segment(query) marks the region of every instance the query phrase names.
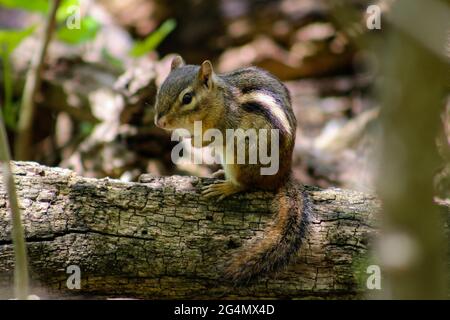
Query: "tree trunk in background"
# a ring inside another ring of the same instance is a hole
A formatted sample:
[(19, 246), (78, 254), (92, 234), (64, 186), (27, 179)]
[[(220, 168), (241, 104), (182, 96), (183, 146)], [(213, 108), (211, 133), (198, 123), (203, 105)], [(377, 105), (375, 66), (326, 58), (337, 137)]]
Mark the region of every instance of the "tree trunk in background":
[(380, 60), (384, 63), (384, 75), (381, 94), (383, 98), (382, 118), (383, 132), (383, 142), (378, 185), (378, 192), (383, 202), (384, 212), (384, 228), (380, 250), (382, 269), (388, 284), (384, 291), (384, 298), (411, 299), (444, 298), (447, 288), (447, 279), (445, 273), (446, 246), (449, 238), (444, 239), (444, 221), (440, 218), (437, 206), (433, 205), (433, 177), (437, 168), (436, 138), (440, 122), (439, 117), (444, 108), (444, 89), (447, 83), (449, 66), (444, 54), (450, 28), (450, 6), (446, 6), (440, 1), (408, 1), (400, 0), (394, 3), (392, 15), (389, 19), (396, 28), (388, 37)]

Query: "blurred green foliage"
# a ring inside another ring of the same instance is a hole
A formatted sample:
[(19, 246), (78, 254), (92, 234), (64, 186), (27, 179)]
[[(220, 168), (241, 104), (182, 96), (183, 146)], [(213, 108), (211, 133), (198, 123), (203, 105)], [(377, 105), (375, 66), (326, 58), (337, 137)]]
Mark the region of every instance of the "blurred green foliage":
[[(79, 0), (63, 0), (60, 5), (57, 12), (56, 18), (58, 26), (56, 33), (57, 39), (72, 45), (80, 44), (94, 39), (101, 26), (101, 24), (92, 17), (88, 16), (81, 17), (80, 6)], [(49, 0), (35, 0), (31, 1), (27, 0), (0, 0), (0, 4), (7, 8), (38, 12), (43, 14), (47, 14), (49, 9)], [(79, 19), (77, 27), (71, 27), (68, 22), (70, 18), (71, 21)]]
[[(2, 111), (5, 123), (8, 128), (14, 130), (17, 126), (20, 103), (14, 103), (12, 99), (13, 89), (13, 84), (10, 63), (10, 56), (16, 47), (27, 37), (33, 34), (37, 26), (32, 26), (22, 30), (4, 29), (0, 31), (0, 49), (3, 71), (3, 83), (4, 95)], [(57, 26), (56, 35), (57, 39), (66, 43), (73, 45), (77, 45), (94, 39), (101, 26), (100, 23), (90, 16), (81, 17), (79, 9), (79, 0), (63, 0), (60, 5), (57, 12)], [(10, 9), (16, 9), (47, 14), (49, 10), (49, 0), (0, 0), (0, 5)], [(71, 19), (71, 25), (67, 22)]]
[(136, 42), (133, 47), (130, 51), (130, 55), (133, 57), (139, 57), (144, 55), (156, 49), (161, 42), (175, 29), (176, 25), (176, 21), (173, 19), (169, 19), (162, 24), (158, 29), (148, 35), (144, 40)]
[[(56, 39), (71, 45), (78, 45), (94, 40), (102, 24), (91, 16), (87, 15), (82, 16), (80, 8), (79, 0), (63, 0), (60, 5), (56, 14), (56, 28), (55, 33)], [(11, 70), (9, 60), (14, 49), (27, 37), (33, 34), (36, 29), (36, 25), (22, 30), (4, 29), (0, 31), (0, 52), (2, 61), (4, 90), (4, 98), (2, 110), (5, 123), (9, 129), (14, 130), (17, 126), (20, 103), (14, 103), (12, 98), (13, 92), (13, 84)], [(156, 30), (150, 34), (144, 40), (135, 42), (129, 53), (131, 57), (140, 57), (156, 49), (161, 42), (176, 28), (176, 21), (172, 19), (166, 21)], [(16, 9), (34, 12), (45, 15), (50, 11), (50, 0), (0, 0), (0, 5), (10, 9)], [(105, 47), (102, 51), (102, 55), (106, 62), (119, 70), (123, 70), (123, 65), (122, 61), (112, 56)]]
[[(101, 27), (101, 24), (91, 16), (87, 16), (81, 17), (79, 2), (79, 0), (64, 0), (58, 9), (56, 19), (59, 27), (56, 32), (57, 39), (72, 45), (75, 45), (87, 42), (94, 39)], [(70, 26), (69, 20), (72, 20), (79, 19), (79, 25), (74, 28)]]
[(21, 41), (33, 33), (36, 27), (34, 26), (22, 30), (0, 30), (0, 39), (1, 49), (0, 47), (2, 61), (3, 73), (4, 95), (4, 101), (2, 111), (5, 124), (9, 129), (15, 129), (17, 123), (19, 106), (13, 103), (12, 99), (13, 89), (13, 83), (9, 58), (14, 49), (19, 45)]
[(60, 5), (57, 11), (56, 16), (56, 20), (60, 22), (65, 20), (73, 13), (71, 9), (75, 6), (79, 7), (79, 0), (63, 0)]
[(21, 41), (33, 33), (35, 29), (35, 26), (30, 27), (22, 30), (0, 30), (0, 43), (2, 46), (2, 50), (7, 52), (9, 54), (19, 45)]
[(97, 33), (101, 26), (99, 22), (97, 22), (93, 17), (88, 16), (80, 19), (80, 28), (75, 28), (71, 29), (65, 24), (59, 28), (56, 33), (58, 39), (65, 42), (69, 44), (75, 45), (83, 43), (92, 40), (96, 37)]
[(0, 5), (1, 5), (7, 8), (15, 9), (19, 9), (38, 12), (45, 13), (49, 10), (49, 1), (47, 0), (31, 0), (33, 1), (27, 0), (0, 0)]

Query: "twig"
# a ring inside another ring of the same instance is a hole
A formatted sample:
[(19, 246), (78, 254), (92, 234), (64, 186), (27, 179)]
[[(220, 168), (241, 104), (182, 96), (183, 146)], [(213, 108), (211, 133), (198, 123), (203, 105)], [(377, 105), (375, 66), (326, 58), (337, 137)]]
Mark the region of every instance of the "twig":
[(12, 96), (12, 92), (13, 90), (11, 76), (11, 71), (8, 46), (5, 44), (1, 47), (2, 53), (3, 67), (4, 95), (4, 112), (11, 112)]
[(0, 160), (3, 165), (3, 180), (6, 187), (10, 204), (11, 218), (13, 224), (12, 231), (12, 238), (14, 246), (15, 260), (15, 272), (14, 276), (15, 280), (15, 294), (17, 299), (27, 299), (28, 295), (28, 278), (29, 280), (28, 269), (27, 255), (24, 237), (24, 233), (21, 221), (21, 213), (19, 207), (15, 184), (10, 165), (10, 159), (11, 159), (7, 137), (2, 115), (0, 111)]
[(40, 76), (43, 66), (43, 64), (49, 42), (51, 38), (52, 32), (54, 30), (56, 13), (61, 0), (53, 0), (50, 12), (47, 18), (44, 36), (40, 47), (33, 58), (30, 69), (28, 71), (23, 95), (19, 121), (18, 125), (17, 138), (15, 144), (15, 159), (24, 160), (30, 159), (30, 151), (32, 127), (35, 105), (35, 98), (40, 86)]

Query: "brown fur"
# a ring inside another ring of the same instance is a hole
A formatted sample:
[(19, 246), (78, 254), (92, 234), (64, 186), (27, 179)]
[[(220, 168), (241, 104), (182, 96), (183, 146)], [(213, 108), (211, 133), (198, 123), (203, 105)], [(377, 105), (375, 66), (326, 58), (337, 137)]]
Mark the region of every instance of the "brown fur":
[[(210, 62), (206, 61), (200, 66), (185, 65), (180, 57), (173, 60), (171, 73), (158, 91), (155, 121), (166, 129), (181, 128), (192, 130), (194, 121), (202, 119), (204, 131), (210, 128), (217, 128), (225, 135), (226, 129), (255, 129), (257, 133), (262, 129), (279, 129), (279, 171), (273, 175), (261, 175), (262, 163), (252, 164), (224, 164), (225, 181), (207, 186), (203, 192), (204, 196), (208, 198), (216, 197), (220, 200), (235, 193), (250, 190), (263, 189), (277, 192), (273, 203), (273, 210), (278, 213), (274, 221), (265, 231), (263, 239), (254, 239), (235, 253), (226, 269), (225, 276), (237, 284), (246, 282), (260, 275), (268, 273), (287, 265), (299, 248), (306, 230), (309, 211), (309, 203), (303, 192), (294, 181), (291, 175), (292, 152), (295, 142), (296, 121), (291, 106), (289, 93), (282, 83), (266, 71), (252, 67), (239, 70), (223, 75), (215, 75)], [(191, 92), (194, 97), (191, 103), (183, 105), (182, 98), (185, 92)], [(246, 153), (253, 152), (245, 143)], [(236, 150), (229, 157), (236, 159)]]
[(245, 244), (243, 248), (239, 250), (235, 253), (226, 267), (225, 272), (225, 277), (234, 283), (240, 285), (248, 282), (261, 275), (267, 274), (285, 267), (296, 254), (301, 245), (306, 230), (310, 208), (309, 200), (306, 196), (303, 191), (293, 179), (289, 177), (284, 185), (278, 189), (272, 204), (274, 212), (278, 212), (273, 223), (266, 228), (263, 233), (263, 238), (256, 238)]

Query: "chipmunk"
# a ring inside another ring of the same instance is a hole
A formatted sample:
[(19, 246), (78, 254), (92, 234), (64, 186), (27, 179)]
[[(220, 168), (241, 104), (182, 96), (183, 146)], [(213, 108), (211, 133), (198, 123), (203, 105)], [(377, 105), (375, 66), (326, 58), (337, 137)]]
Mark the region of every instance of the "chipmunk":
[[(248, 67), (224, 74), (216, 74), (210, 61), (206, 60), (200, 65), (187, 65), (179, 55), (172, 60), (170, 73), (158, 90), (155, 106), (155, 123), (158, 127), (168, 130), (182, 128), (187, 130), (193, 135), (194, 121), (202, 121), (203, 130), (214, 128), (225, 134), (226, 129), (257, 129), (277, 129), (279, 133), (279, 155), (280, 162), (278, 171), (271, 175), (262, 175), (260, 170), (263, 165), (259, 163), (254, 164), (246, 163), (240, 164), (235, 161), (229, 161), (236, 153), (223, 151), (223, 169), (212, 175), (216, 177), (225, 177), (225, 181), (220, 180), (203, 188), (202, 195), (209, 199), (216, 197), (220, 200), (239, 192), (262, 189), (276, 192), (273, 202), (274, 211), (278, 212), (276, 219), (265, 231), (263, 239), (253, 239), (233, 256), (225, 269), (225, 276), (236, 284), (245, 283), (262, 275), (279, 269), (287, 264), (299, 249), (306, 231), (310, 209), (309, 201), (302, 187), (293, 179), (291, 170), (292, 154), (295, 142), (296, 120), (291, 105), (290, 95), (287, 89), (277, 78), (266, 71), (255, 67)], [(247, 143), (246, 152), (250, 151)], [(227, 148), (224, 141), (223, 149)]]

